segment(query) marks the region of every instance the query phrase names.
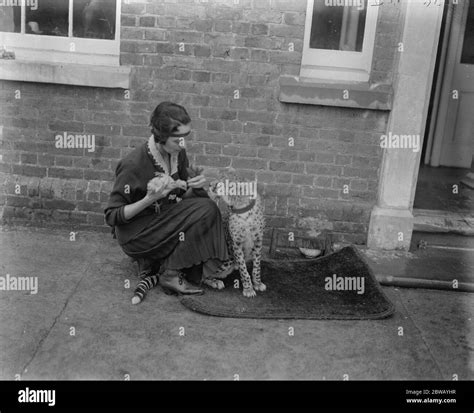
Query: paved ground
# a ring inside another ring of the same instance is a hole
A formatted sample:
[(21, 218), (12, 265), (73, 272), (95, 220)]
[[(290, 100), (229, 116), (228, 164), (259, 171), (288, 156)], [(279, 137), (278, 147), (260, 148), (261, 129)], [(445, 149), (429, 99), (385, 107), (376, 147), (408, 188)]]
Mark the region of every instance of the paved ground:
[[(132, 306), (130, 302), (132, 290), (136, 281), (133, 267), (109, 234), (79, 232), (75, 241), (70, 241), (69, 231), (36, 228), (4, 227), (0, 232), (1, 276), (38, 276), (38, 293), (0, 290), (0, 379), (14, 379), (18, 373), (22, 379), (124, 379), (127, 374), (132, 380), (149, 379), (214, 379), (233, 380), (238, 373), (240, 379), (287, 379), (338, 380), (347, 374), (350, 379), (452, 380), (454, 374), (461, 380), (474, 378), (474, 336), (473, 332), (474, 294), (434, 290), (382, 287), (396, 306), (396, 314), (390, 319), (371, 321), (312, 321), (227, 319), (204, 316), (184, 308), (175, 297), (166, 295), (159, 289), (154, 289), (140, 306)], [(294, 336), (288, 336), (289, 327), (294, 327)], [(131, 281), (131, 288), (125, 288), (126, 279)], [(184, 327), (184, 336), (180, 335), (180, 327)], [(391, 271), (387, 263), (386, 274)]]

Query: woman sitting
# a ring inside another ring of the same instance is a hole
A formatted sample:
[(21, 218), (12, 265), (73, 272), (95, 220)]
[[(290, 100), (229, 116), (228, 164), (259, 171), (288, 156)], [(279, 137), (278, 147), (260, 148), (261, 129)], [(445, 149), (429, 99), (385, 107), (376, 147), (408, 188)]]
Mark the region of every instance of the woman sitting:
[[(191, 171), (185, 149), (180, 144), (191, 131), (191, 120), (184, 107), (170, 102), (163, 102), (157, 106), (152, 114), (150, 123), (152, 135), (147, 142), (137, 148), (120, 161), (116, 169), (116, 178), (105, 213), (106, 223), (111, 226), (123, 251), (129, 256), (148, 263), (161, 262), (163, 271), (158, 280), (164, 291), (185, 294), (203, 293), (200, 289), (194, 287), (186, 281), (181, 270), (202, 264), (203, 272), (206, 277), (215, 272), (222, 262), (229, 259), (224, 230), (219, 209), (203, 189), (207, 183), (206, 178), (201, 174), (190, 178)], [(157, 176), (164, 178), (174, 185), (148, 185)]]

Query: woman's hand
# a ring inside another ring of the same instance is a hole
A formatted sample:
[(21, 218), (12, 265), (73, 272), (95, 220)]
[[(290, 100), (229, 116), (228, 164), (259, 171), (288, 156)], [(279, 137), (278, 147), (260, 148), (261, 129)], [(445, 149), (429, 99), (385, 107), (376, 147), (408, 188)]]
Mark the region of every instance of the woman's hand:
[(198, 175), (193, 178), (188, 179), (188, 187), (197, 189), (199, 188), (203, 188), (207, 183), (207, 179), (202, 175)]
[(149, 202), (154, 202), (165, 197), (174, 189), (173, 182), (172, 178), (166, 175), (162, 175), (155, 178), (148, 182), (147, 187), (147, 193), (145, 197)]
[(165, 197), (170, 193), (172, 189), (168, 188), (163, 189), (165, 190), (160, 191), (156, 191), (148, 187), (148, 190), (146, 196), (145, 194), (145, 199), (152, 203), (161, 199)]

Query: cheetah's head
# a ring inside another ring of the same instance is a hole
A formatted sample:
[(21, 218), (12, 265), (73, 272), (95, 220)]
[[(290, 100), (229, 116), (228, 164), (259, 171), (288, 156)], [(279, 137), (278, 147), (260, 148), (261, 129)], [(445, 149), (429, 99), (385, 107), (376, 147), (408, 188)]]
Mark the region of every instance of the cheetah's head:
[(241, 208), (249, 205), (251, 201), (257, 199), (257, 185), (256, 181), (252, 181), (241, 179), (238, 173), (233, 169), (229, 168), (223, 172), (219, 179), (215, 179), (210, 182), (208, 194), (209, 193), (210, 198), (217, 202), (223, 201), (222, 202), (231, 208)]

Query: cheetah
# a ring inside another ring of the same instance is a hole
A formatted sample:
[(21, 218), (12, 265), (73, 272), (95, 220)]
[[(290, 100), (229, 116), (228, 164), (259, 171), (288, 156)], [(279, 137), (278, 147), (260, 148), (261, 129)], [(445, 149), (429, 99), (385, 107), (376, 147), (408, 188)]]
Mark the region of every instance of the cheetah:
[[(213, 288), (220, 289), (224, 288), (224, 284), (220, 279), (225, 278), (235, 270), (239, 269), (243, 290), (243, 295), (250, 298), (256, 296), (256, 291), (264, 292), (267, 286), (261, 281), (261, 272), (260, 268), (263, 242), (264, 218), (261, 200), (256, 191), (255, 184), (255, 196), (245, 195), (220, 195), (216, 190), (217, 182), (213, 181), (208, 189), (209, 196), (218, 203), (222, 201), (227, 207), (227, 214), (223, 214), (223, 220), (229, 252), (232, 258), (222, 264), (218, 271), (214, 274), (214, 278), (204, 279), (203, 283)], [(252, 278), (248, 273), (246, 262), (253, 260)]]

